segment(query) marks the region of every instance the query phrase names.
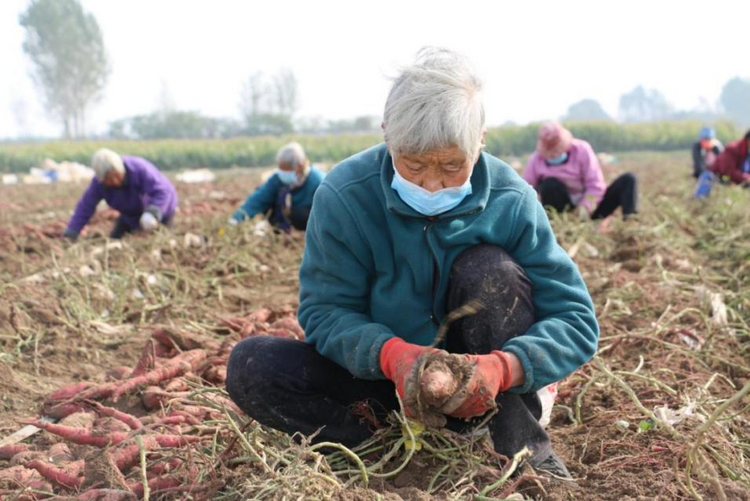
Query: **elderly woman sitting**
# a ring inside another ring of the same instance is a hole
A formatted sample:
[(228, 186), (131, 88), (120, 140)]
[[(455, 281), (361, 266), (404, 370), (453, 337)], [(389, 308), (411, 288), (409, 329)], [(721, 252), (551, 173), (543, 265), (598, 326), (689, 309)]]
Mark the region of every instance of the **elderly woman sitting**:
[(178, 203), (178, 198), (175, 188), (167, 178), (150, 162), (140, 157), (122, 156), (108, 149), (101, 149), (95, 153), (92, 159), (92, 167), (96, 175), (78, 203), (63, 235), (68, 238), (75, 240), (93, 215), (99, 202), (104, 199), (110, 207), (121, 213), (109, 237), (117, 240), (127, 233), (139, 230), (152, 231), (160, 224), (170, 224)]
[(590, 144), (583, 140), (574, 138), (570, 132), (557, 122), (547, 122), (539, 128), (536, 151), (530, 156), (522, 177), (538, 191), (541, 202), (544, 206), (562, 212), (575, 207), (593, 219), (603, 219), (601, 229), (605, 229), (610, 217), (619, 206), (626, 219), (637, 212), (637, 184), (635, 176), (629, 172), (620, 176), (607, 188), (600, 164)]
[[(428, 382), (420, 368), (426, 362), (444, 356), (468, 368), (461, 392), (447, 384), (439, 399), (430, 401), (430, 412), (442, 418), (452, 430), (476, 426), (482, 414), (499, 407), (488, 426), (496, 451), (509, 457), (527, 446), (534, 452), (530, 462), (537, 469), (567, 477), (565, 464), (554, 454), (549, 437), (540, 424), (541, 404), (536, 391), (572, 373), (595, 353), (599, 333), (592, 302), (576, 266), (558, 244), (533, 190), (506, 163), (483, 152), (484, 113), (480, 81), (464, 58), (447, 50), (427, 49), (394, 82), (384, 110), (384, 143), (351, 157), (333, 169), (319, 189), (311, 215), (300, 276), (299, 320), (305, 331), (306, 342), (264, 336), (246, 339), (234, 347), (228, 366), (227, 390), (236, 403), (250, 416), (264, 424), (289, 433), (317, 434), (315, 439), (353, 445), (365, 440), (374, 432), (354, 410), (366, 402), (378, 418), (399, 407), (396, 391), (411, 415), (421, 416), (414, 398)], [(478, 312), (451, 323), (445, 340), (435, 338), (447, 314), (469, 303), (481, 306)], [(460, 375), (448, 374), (455, 381)]]
[(278, 169), (268, 180), (251, 194), (244, 203), (229, 219), (229, 224), (236, 225), (246, 218), (251, 219), (257, 214), (268, 214), (270, 223), (287, 232), (292, 228), (305, 231), (313, 202), (313, 197), (324, 177), (324, 173), (310, 164), (301, 145), (294, 141), (280, 149), (277, 155)]

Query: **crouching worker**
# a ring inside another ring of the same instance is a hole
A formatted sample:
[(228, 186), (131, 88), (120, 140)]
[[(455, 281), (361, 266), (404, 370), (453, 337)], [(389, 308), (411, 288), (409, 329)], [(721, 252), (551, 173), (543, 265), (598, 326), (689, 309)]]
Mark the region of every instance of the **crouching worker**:
[(95, 176), (79, 201), (63, 235), (74, 241), (93, 215), (100, 201), (104, 199), (110, 207), (121, 212), (109, 237), (117, 240), (126, 234), (140, 230), (151, 231), (155, 229), (161, 224), (170, 225), (178, 203), (177, 192), (171, 182), (150, 162), (140, 157), (122, 156), (108, 149), (101, 149), (95, 153), (92, 159), (92, 166)]
[[(536, 469), (560, 476), (570, 476), (562, 460), (553, 452), (549, 436), (540, 424), (541, 406), (537, 390), (564, 377), (585, 363), (595, 352), (599, 333), (592, 302), (579, 272), (555, 238), (545, 212), (532, 189), (506, 163), (483, 152), (484, 119), (481, 83), (466, 59), (448, 50), (422, 49), (415, 62), (395, 80), (385, 105), (383, 126), (385, 142), (345, 160), (328, 174), (316, 196), (306, 236), (306, 246), (300, 272), (300, 320), (307, 342), (271, 337), (251, 337), (235, 346), (228, 364), (227, 392), (243, 411), (261, 423), (288, 433), (318, 434), (315, 440), (339, 442), (351, 446), (369, 438), (374, 430), (354, 411), (366, 402), (379, 419), (398, 407), (397, 392), (411, 415), (420, 416), (413, 399), (430, 380), (417, 369), (432, 358), (447, 357), (470, 369), (463, 393), (449, 387), (429, 403), (431, 415), (444, 418), (449, 428), (463, 431), (477, 425), (484, 413), (497, 408), (488, 426), (496, 451), (509, 457), (528, 446), (533, 452), (530, 462)], [(451, 323), (446, 340), (431, 348), (445, 315), (475, 300), (483, 305), (479, 312)]]
[(722, 179), (727, 179), (732, 183), (740, 185), (746, 188), (750, 188), (750, 131), (749, 129), (743, 138), (728, 144), (725, 150), (721, 152), (714, 163), (709, 166), (710, 170)]
[(309, 162), (301, 145), (294, 142), (281, 148), (277, 155), (278, 168), (270, 178), (250, 195), (245, 202), (228, 220), (229, 224), (236, 225), (246, 218), (251, 219), (258, 214), (264, 214), (268, 216), (269, 223), (288, 233), (292, 228), (305, 231), (313, 202), (313, 197), (324, 177), (324, 173)]
[(601, 229), (606, 228), (610, 217), (619, 206), (622, 210), (623, 218), (626, 219), (637, 212), (637, 184), (635, 176), (631, 173), (622, 174), (607, 188), (600, 164), (590, 144), (583, 140), (574, 138), (570, 132), (557, 122), (547, 122), (539, 128), (536, 150), (530, 157), (522, 176), (539, 194), (542, 205), (560, 212), (575, 208), (579, 209), (583, 215), (602, 220)]
[(706, 126), (701, 128), (698, 140), (692, 145), (693, 171), (693, 177), (697, 179), (705, 171), (712, 165), (723, 149), (721, 142), (715, 137), (715, 130), (711, 127)]

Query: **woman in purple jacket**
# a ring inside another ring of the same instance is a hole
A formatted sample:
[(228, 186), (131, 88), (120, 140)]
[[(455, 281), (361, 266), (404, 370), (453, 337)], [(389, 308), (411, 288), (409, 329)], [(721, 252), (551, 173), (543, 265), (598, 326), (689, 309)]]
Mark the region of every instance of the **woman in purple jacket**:
[(152, 231), (161, 223), (167, 225), (171, 223), (178, 201), (176, 190), (169, 180), (151, 163), (140, 157), (121, 156), (109, 149), (101, 149), (92, 156), (92, 167), (96, 175), (78, 203), (74, 213), (63, 235), (70, 239), (75, 240), (94, 213), (99, 202), (104, 199), (110, 207), (119, 211), (120, 215), (109, 237), (117, 240), (125, 234), (139, 230)]
[(617, 178), (608, 188), (605, 184), (601, 167), (591, 145), (586, 141), (574, 138), (570, 132), (557, 122), (548, 122), (541, 126), (538, 133), (537, 151), (532, 154), (522, 176), (538, 192), (542, 205), (552, 208), (559, 212), (575, 208), (595, 219), (604, 220), (601, 228), (605, 228), (609, 217), (620, 206), (625, 219), (637, 212), (637, 184), (635, 176), (630, 173), (626, 173)]

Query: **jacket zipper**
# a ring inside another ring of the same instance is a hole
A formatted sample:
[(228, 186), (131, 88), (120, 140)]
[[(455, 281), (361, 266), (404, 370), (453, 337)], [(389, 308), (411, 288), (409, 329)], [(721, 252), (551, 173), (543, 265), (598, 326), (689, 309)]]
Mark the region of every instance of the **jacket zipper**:
[(440, 271), (437, 259), (436, 253), (435, 253), (430, 240), (428, 231), (433, 226), (433, 221), (431, 221), (424, 226), (424, 233), (428, 249), (432, 259), (432, 279), (431, 290), (430, 319), (436, 326), (440, 326), (440, 321), (437, 317), (437, 314), (435, 310), (436, 295), (440, 280)]

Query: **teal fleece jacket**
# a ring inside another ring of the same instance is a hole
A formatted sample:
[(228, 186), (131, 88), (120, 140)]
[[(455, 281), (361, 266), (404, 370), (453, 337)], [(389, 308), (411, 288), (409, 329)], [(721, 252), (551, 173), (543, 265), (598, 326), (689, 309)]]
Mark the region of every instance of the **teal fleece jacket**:
[[(239, 209), (231, 216), (238, 221), (242, 221), (246, 218), (251, 219), (258, 214), (263, 214), (274, 208), (276, 205), (279, 192), (283, 184), (275, 172), (265, 183), (260, 186), (250, 195)], [(312, 206), (314, 195), (326, 174), (314, 166), (311, 166), (308, 176), (304, 183), (291, 191), (292, 199), (292, 207), (302, 208)]]
[(556, 241), (545, 212), (532, 188), (502, 161), (482, 152), (471, 176), (473, 193), (452, 210), (434, 217), (425, 217), (405, 204), (391, 187), (393, 174), (392, 159), (383, 143), (341, 162), (328, 174), (316, 194), (306, 234), (306, 247), (300, 271), (300, 305), (298, 315), (308, 341), (318, 352), (347, 369), (356, 377), (367, 379), (385, 379), (378, 362), (383, 343), (395, 336), (419, 345), (430, 345), (444, 316), (450, 268), (456, 257), (467, 248), (483, 243), (497, 245), (510, 254), (524, 269), (531, 282), (536, 322), (526, 333), (508, 341), (501, 349), (517, 356), (524, 367), (525, 383), (511, 390), (518, 393), (534, 391), (568, 375), (591, 358), (596, 351), (599, 329), (590, 295), (574, 263)]

